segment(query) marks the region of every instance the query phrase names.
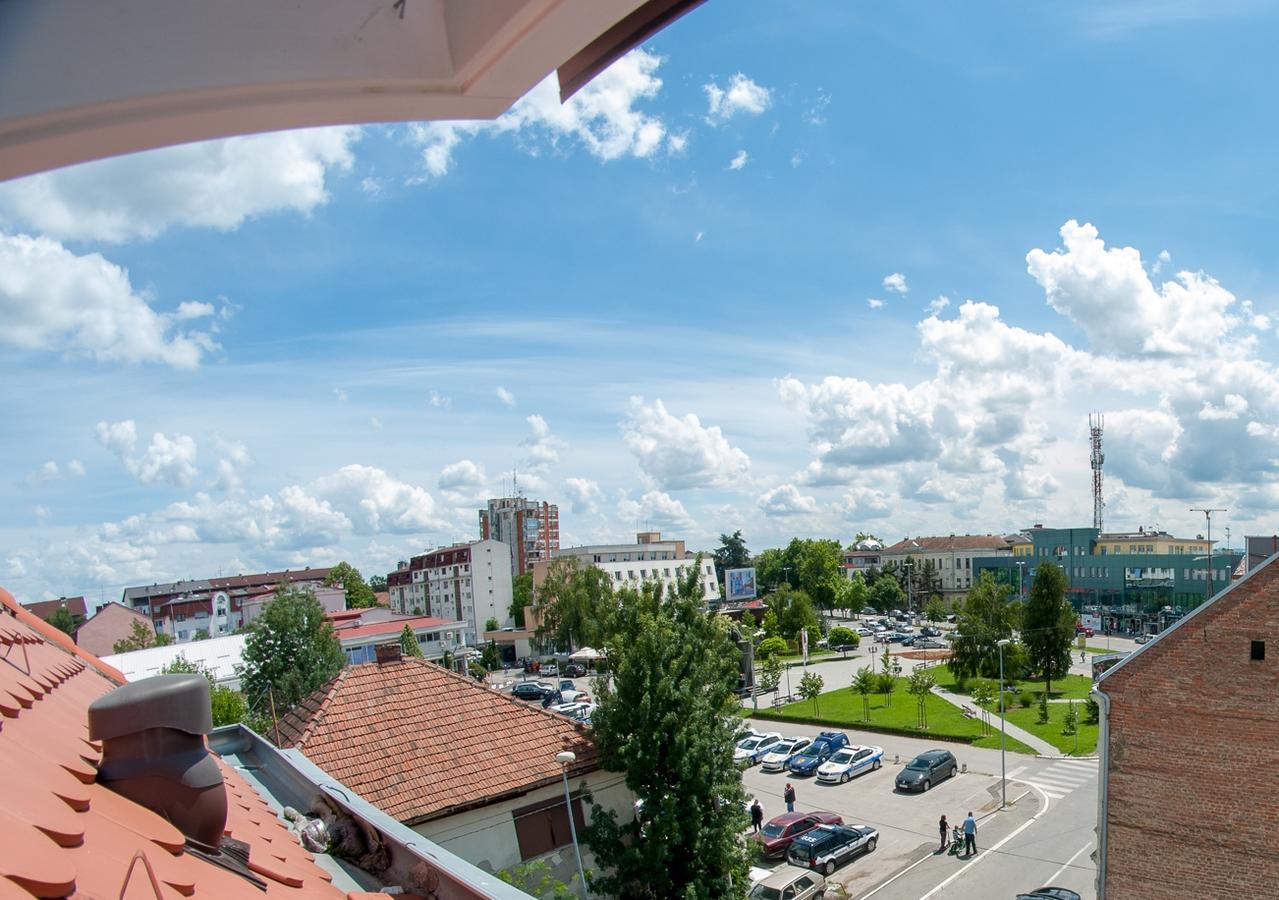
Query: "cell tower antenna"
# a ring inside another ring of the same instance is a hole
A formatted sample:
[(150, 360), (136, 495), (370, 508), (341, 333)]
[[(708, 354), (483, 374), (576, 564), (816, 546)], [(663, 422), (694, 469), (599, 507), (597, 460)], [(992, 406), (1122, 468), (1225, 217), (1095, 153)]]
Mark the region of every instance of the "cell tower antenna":
[(1091, 454), (1093, 505), (1093, 527), (1100, 533), (1103, 528), (1103, 511), (1104, 507), (1103, 490), (1103, 476), (1104, 454), (1102, 448), (1102, 441), (1104, 418), (1101, 412), (1089, 414), (1089, 423)]

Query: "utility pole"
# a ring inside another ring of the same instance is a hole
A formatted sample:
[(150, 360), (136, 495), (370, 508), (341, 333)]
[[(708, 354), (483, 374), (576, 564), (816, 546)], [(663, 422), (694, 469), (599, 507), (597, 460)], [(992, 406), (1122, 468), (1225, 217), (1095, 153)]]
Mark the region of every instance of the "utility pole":
[(1210, 599), (1213, 595), (1212, 586), (1212, 552), (1211, 527), (1211, 515), (1215, 512), (1226, 512), (1228, 508), (1190, 508), (1190, 511), (1204, 513), (1207, 521), (1207, 536), (1208, 550), (1206, 558), (1207, 566), (1206, 599)]

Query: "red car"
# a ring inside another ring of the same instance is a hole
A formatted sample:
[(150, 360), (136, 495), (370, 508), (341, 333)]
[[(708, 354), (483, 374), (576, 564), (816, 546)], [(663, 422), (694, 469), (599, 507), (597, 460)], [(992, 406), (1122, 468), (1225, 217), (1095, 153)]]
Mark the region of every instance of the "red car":
[(1088, 637), (1093, 637), (1095, 633), (1093, 629), (1089, 627), (1077, 624), (1075, 630), (1077, 635), (1082, 634)]
[(802, 813), (798, 812), (781, 814), (768, 821), (762, 828), (760, 833), (752, 835), (752, 840), (759, 844), (764, 858), (784, 857), (794, 839), (822, 824), (843, 825), (843, 818), (838, 814), (826, 811)]

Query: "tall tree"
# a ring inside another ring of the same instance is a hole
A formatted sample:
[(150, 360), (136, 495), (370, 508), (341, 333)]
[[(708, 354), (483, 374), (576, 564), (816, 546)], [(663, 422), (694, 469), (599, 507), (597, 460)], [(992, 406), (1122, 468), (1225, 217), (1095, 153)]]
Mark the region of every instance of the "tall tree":
[(863, 712), (863, 721), (869, 722), (870, 718), (870, 695), (878, 690), (878, 678), (869, 666), (863, 666), (858, 669), (852, 681), (851, 686), (852, 691), (861, 696)]
[(512, 602), (509, 610), (509, 614), (516, 627), (522, 628), (526, 627), (524, 611), (532, 603), (533, 593), (533, 577), (531, 572), (514, 577), (512, 581)]
[(541, 616), (541, 624), (537, 633), (538, 642), (544, 647), (572, 650), (586, 646), (597, 647), (610, 635), (618, 602), (614, 594), (610, 574), (594, 566), (581, 565), (576, 557), (559, 557), (550, 562), (546, 579), (537, 590), (535, 600)]
[(614, 633), (605, 647), (612, 682), (599, 685), (591, 730), (605, 770), (625, 773), (625, 784), (640, 802), (637, 820), (620, 825), (615, 812), (592, 804), (593, 818), (584, 835), (596, 858), (611, 867), (592, 883), (592, 892), (609, 896), (651, 900), (671, 898), (740, 898), (749, 884), (746, 845), (739, 837), (746, 823), (740, 768), (731, 762), (735, 733), (741, 716), (736, 692), (740, 657), (726, 622), (705, 612), (696, 569), (691, 567), (670, 597), (664, 597), (660, 583), (645, 583), (639, 591), (623, 588)]
[(369, 608), (377, 605), (377, 600), (371, 588), (365, 582), (358, 569), (343, 561), (332, 567), (324, 583), (329, 586), (342, 585), (345, 591), (347, 607), (351, 609)]
[(899, 609), (905, 604), (906, 595), (894, 577), (885, 574), (878, 578), (869, 592), (868, 599), (869, 605), (879, 613), (884, 614), (893, 609)]
[(47, 622), (62, 631), (68, 635), (72, 635), (75, 630), (74, 618), (66, 606), (58, 606), (48, 617)]
[(376, 593), (379, 592), (385, 592), (388, 588), (388, 584), (386, 576), (380, 575), (369, 576), (368, 583), (369, 588)]
[(242, 654), (243, 664), (238, 668), (243, 691), (255, 703), (270, 689), (273, 694), (277, 712), (282, 712), (335, 676), (345, 663), (345, 655), (322, 606), (310, 589), (281, 587), (249, 627)]
[(1055, 563), (1043, 561), (1036, 569), (1022, 614), (1021, 635), (1027, 651), (1030, 667), (1045, 679), (1045, 693), (1051, 691), (1052, 679), (1059, 679), (1068, 673), (1071, 662), (1071, 643), (1074, 638), (1076, 614), (1066, 596), (1066, 579), (1063, 569)]
[(996, 582), (990, 572), (983, 572), (956, 613), (957, 631), (949, 664), (951, 670), (960, 682), (972, 676), (997, 677), (999, 668), (997, 640), (1011, 639), (1018, 620), (1018, 606), (1010, 600), (1010, 586)]
[(718, 581), (723, 587), (726, 570), (731, 569), (750, 567), (751, 563), (751, 557), (741, 531), (737, 530), (732, 535), (720, 534), (720, 547), (715, 550), (713, 556)]
[(180, 654), (167, 665), (160, 668), (159, 674), (201, 674), (208, 680), (210, 687), (210, 700), (212, 723), (215, 728), (244, 721), (248, 712), (247, 705), (242, 694), (234, 689), (217, 684), (211, 672), (201, 664), (187, 659), (184, 654)]
[(136, 619), (131, 622), (129, 637), (115, 641), (113, 645), (113, 653), (124, 653), (156, 646), (165, 646), (172, 642), (168, 634), (157, 634), (153, 628)]
[(923, 614), (928, 621), (936, 623), (940, 621), (947, 616), (945, 603), (938, 597), (931, 597), (924, 606)]
[(843, 570), (843, 549), (837, 540), (806, 540), (800, 542), (797, 551), (798, 584), (820, 609), (828, 610), (833, 608), (841, 583), (847, 580)]
[(787, 574), (784, 570), (787, 565), (783, 550), (772, 548), (762, 551), (753, 558), (754, 566), (756, 570), (757, 584), (761, 590), (772, 591), (785, 584)]
[(419, 658), (424, 658), (424, 653), (414, 633), (408, 624), (406, 623), (401, 631), (399, 639), (402, 655), (406, 657)]
[[(807, 593), (801, 590), (784, 588), (765, 598), (767, 610), (775, 614), (780, 635), (788, 639), (797, 640), (801, 631), (805, 628), (817, 629), (820, 624), (811, 599)], [(767, 630), (768, 616), (766, 611), (765, 618), (765, 626)]]
[(856, 571), (851, 578), (844, 579), (837, 591), (836, 606), (847, 611), (851, 615), (860, 615), (868, 604), (870, 593), (865, 577), (862, 572)]

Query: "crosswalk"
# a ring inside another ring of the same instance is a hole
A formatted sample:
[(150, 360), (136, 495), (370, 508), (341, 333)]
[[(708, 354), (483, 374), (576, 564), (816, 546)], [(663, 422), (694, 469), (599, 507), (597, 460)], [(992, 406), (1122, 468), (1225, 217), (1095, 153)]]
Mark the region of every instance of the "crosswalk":
[[(1098, 772), (1098, 761), (1094, 759), (1061, 759), (1042, 771), (1031, 776), (1021, 776), (1019, 780), (1032, 784), (1041, 790), (1051, 799), (1060, 799), (1096, 777)], [(1027, 767), (1023, 767), (1017, 771), (1018, 776)], [(1013, 773), (1009, 772), (1009, 777), (1013, 777)]]

